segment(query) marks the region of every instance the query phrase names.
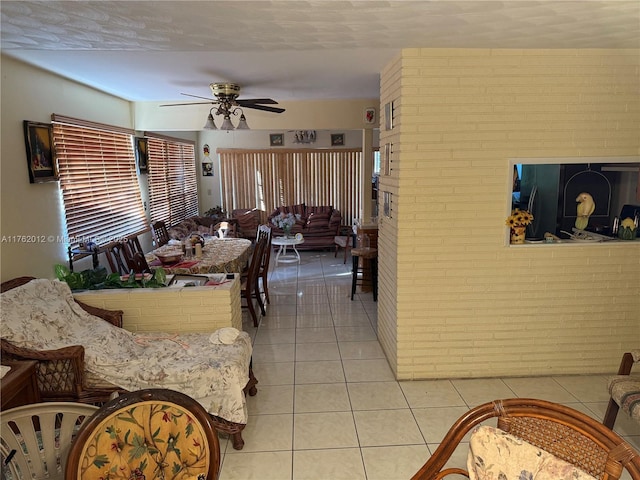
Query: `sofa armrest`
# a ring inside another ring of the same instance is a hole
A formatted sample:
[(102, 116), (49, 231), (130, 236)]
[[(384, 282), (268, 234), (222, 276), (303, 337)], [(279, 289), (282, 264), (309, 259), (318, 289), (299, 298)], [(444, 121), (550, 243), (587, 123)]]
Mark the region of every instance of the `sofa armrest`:
[(109, 310), (103, 309), (96, 307), (90, 306), (81, 302), (76, 299), (76, 303), (80, 305), (85, 311), (106, 321), (117, 327), (122, 328), (123, 322), (123, 310)]
[(35, 360), (39, 363), (36, 368), (37, 383), (43, 400), (56, 401), (76, 401), (79, 394), (83, 389), (84, 379), (84, 348), (78, 345), (52, 350), (39, 351), (17, 346), (1, 338), (0, 345), (3, 359), (14, 360)]

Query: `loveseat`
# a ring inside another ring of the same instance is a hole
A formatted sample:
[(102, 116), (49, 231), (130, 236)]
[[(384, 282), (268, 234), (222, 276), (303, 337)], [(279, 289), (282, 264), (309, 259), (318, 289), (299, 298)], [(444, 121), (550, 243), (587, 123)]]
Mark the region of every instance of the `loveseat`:
[(338, 235), (342, 219), (340, 211), (330, 206), (308, 206), (303, 203), (290, 206), (282, 206), (275, 210), (269, 215), (267, 220), (272, 229), (272, 235), (276, 236), (280, 236), (284, 235), (284, 231), (280, 228), (274, 225), (272, 220), (281, 213), (285, 214), (290, 213), (294, 215), (299, 215), (291, 230), (292, 236), (300, 232), (304, 237), (304, 243), (297, 246), (298, 250), (335, 249), (334, 237)]

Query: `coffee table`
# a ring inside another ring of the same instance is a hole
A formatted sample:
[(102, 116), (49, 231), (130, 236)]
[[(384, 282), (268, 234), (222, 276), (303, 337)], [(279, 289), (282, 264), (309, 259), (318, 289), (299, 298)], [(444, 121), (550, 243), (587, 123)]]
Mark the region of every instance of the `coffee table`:
[[(282, 263), (300, 263), (300, 256), (295, 246), (304, 243), (304, 238), (286, 237), (275, 237), (271, 240), (273, 245), (280, 246), (275, 258), (275, 264)], [(287, 248), (290, 247), (293, 249), (293, 253), (287, 254)]]

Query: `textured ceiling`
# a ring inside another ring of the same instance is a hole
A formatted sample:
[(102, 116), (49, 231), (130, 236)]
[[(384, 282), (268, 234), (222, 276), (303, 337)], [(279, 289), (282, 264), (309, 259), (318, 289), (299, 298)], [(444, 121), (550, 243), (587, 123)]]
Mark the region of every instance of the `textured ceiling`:
[(209, 82), (234, 81), (243, 87), (241, 98), (271, 97), (277, 100), (341, 98), (370, 98), (378, 96), (380, 69), (402, 48), (412, 47), (515, 48), (640, 48), (640, 0), (569, 1), (489, 0), (338, 1), (240, 1), (15, 1), (1, 0), (1, 48), (4, 53), (131, 101), (189, 101), (181, 92), (210, 97)]

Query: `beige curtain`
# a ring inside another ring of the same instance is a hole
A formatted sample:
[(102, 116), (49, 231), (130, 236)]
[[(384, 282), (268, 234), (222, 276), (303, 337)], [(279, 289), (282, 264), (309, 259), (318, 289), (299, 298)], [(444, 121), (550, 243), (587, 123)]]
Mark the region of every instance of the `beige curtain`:
[(357, 149), (322, 149), (250, 150), (228, 149), (218, 149), (221, 168), (223, 207), (227, 212), (241, 208), (251, 209), (256, 208), (261, 211), (261, 222), (265, 221), (267, 216), (275, 209), (280, 206), (304, 203), (310, 206), (330, 205), (341, 211), (344, 224), (352, 224), (361, 212), (363, 194), (362, 190), (363, 160), (362, 151)]

